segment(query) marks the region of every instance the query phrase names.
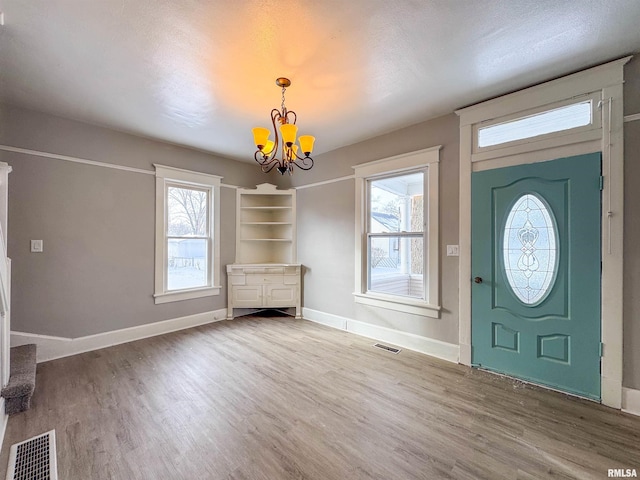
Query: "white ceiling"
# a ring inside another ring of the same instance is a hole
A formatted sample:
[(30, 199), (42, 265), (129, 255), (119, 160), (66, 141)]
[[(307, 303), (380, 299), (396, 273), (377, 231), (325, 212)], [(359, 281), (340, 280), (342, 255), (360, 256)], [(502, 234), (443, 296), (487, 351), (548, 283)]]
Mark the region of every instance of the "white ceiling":
[(5, 24), (0, 29), (0, 101), (192, 147), (243, 160), (253, 161), (252, 126), (269, 126), (269, 111), (280, 106), (280, 90), (274, 83), (278, 76), (291, 78), (285, 105), (298, 113), (299, 132), (316, 135), (316, 155), (452, 111), (457, 108), (632, 53), (640, 50), (640, 0), (161, 0), (0, 0)]

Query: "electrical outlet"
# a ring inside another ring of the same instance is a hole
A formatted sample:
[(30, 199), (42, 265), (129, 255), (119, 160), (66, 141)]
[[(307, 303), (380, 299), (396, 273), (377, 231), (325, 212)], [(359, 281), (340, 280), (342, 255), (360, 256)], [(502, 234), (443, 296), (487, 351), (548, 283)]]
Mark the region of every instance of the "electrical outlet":
[(43, 252), (43, 240), (31, 240), (31, 252), (35, 253), (39, 253)]
[(447, 245), (447, 256), (459, 256), (459, 246), (457, 245)]

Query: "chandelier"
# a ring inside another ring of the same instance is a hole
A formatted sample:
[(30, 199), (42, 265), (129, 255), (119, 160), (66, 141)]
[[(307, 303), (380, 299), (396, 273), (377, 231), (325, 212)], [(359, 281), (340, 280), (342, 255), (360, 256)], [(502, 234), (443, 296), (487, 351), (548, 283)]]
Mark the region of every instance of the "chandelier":
[[(310, 156), (312, 152), (315, 138), (309, 135), (303, 135), (299, 137), (299, 147), (295, 144), (298, 127), (296, 125), (297, 116), (295, 112), (287, 110), (285, 106), (285, 89), (291, 85), (290, 79), (281, 77), (276, 79), (276, 85), (282, 88), (282, 97), (281, 110), (275, 109), (271, 110), (271, 118), (275, 140), (269, 140), (270, 129), (259, 127), (252, 129), (255, 144), (257, 148), (254, 157), (264, 173), (270, 172), (274, 167), (283, 175), (287, 173), (292, 174), (294, 165), (303, 170), (309, 170), (313, 167), (314, 161)], [(281, 158), (277, 158), (280, 140), (282, 140)], [(303, 156), (298, 155), (298, 151), (300, 151)], [(275, 122), (280, 124), (278, 129)]]

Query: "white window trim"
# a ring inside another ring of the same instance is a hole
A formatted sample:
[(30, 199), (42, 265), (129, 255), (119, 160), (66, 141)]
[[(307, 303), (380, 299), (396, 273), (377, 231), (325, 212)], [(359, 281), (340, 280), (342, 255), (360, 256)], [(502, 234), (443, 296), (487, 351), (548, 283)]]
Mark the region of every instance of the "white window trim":
[[(601, 402), (610, 407), (621, 408), (622, 401), (623, 333), (623, 228), (624, 220), (623, 89), (624, 65), (633, 57), (629, 56), (580, 72), (456, 111), (460, 118), (460, 136), (459, 319), (460, 364), (471, 365), (471, 204), (471, 172), (535, 162), (595, 152), (602, 152), (602, 173), (604, 180), (602, 195), (602, 216), (601, 339), (604, 345), (601, 367)], [(536, 142), (535, 147), (520, 151), (504, 149), (505, 154), (488, 152), (474, 153), (473, 126), (489, 119), (497, 119), (589, 93), (597, 93), (603, 103), (600, 108), (601, 128), (576, 134), (571, 134)], [(488, 154), (484, 159), (477, 156)]]
[[(356, 186), (356, 209), (355, 272), (355, 286), (354, 299), (357, 303), (435, 318), (440, 318), (439, 264), (439, 154), (441, 145), (430, 148), (354, 166)], [(425, 210), (427, 217), (427, 231), (425, 237), (426, 260), (425, 273), (427, 284), (427, 301), (406, 297), (367, 292), (367, 207), (366, 182), (369, 178), (382, 175), (399, 173), (424, 168), (428, 192), (424, 199), (427, 203)]]
[[(155, 304), (160, 304), (210, 296), (219, 295), (221, 290), (220, 283), (220, 214), (220, 187), (222, 177), (162, 165), (154, 164), (156, 179), (156, 211), (155, 234), (155, 289), (154, 298)], [(210, 210), (210, 222), (213, 240), (212, 244), (209, 269), (211, 278), (211, 286), (173, 291), (165, 291), (166, 279), (166, 246), (165, 237), (167, 217), (166, 212), (166, 188), (167, 184), (191, 186), (204, 188), (210, 190), (212, 206)]]

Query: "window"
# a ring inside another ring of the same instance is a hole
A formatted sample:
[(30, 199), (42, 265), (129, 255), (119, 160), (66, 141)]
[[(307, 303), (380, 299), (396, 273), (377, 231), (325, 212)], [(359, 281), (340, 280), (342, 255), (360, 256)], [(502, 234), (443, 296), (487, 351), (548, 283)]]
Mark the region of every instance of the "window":
[(163, 166), (156, 164), (156, 257), (155, 280), (155, 304), (163, 303), (219, 294), (219, 244), (216, 240), (219, 236), (219, 193), (220, 177)]
[(473, 123), (473, 144), (472, 161), (474, 162), (530, 152), (552, 147), (597, 140), (601, 126), (601, 116), (599, 110), (601, 103), (601, 92), (594, 92), (537, 106), (533, 108), (522, 109), (523, 105), (515, 104), (521, 109), (504, 114), (500, 114), (507, 106), (503, 106), (496, 110), (496, 115)]
[(424, 269), (424, 217), (423, 212), (424, 172), (420, 171), (384, 178), (367, 180), (368, 187), (367, 204), (368, 211), (367, 236), (367, 291), (399, 295), (425, 300), (423, 275)]
[(212, 239), (210, 225), (210, 189), (206, 189), (167, 183), (166, 187), (167, 221), (166, 241), (167, 269), (167, 291), (181, 290), (209, 286), (210, 269), (208, 260)]
[(438, 206), (438, 187), (439, 147), (356, 166), (357, 222), (357, 235), (356, 260), (357, 268), (355, 302), (406, 312), (434, 317), (439, 317)]
[(536, 114), (519, 118), (506, 122), (484, 127), (478, 129), (478, 147), (480, 148), (503, 144), (516, 141), (590, 125), (592, 121), (592, 101), (586, 101), (552, 109)]

